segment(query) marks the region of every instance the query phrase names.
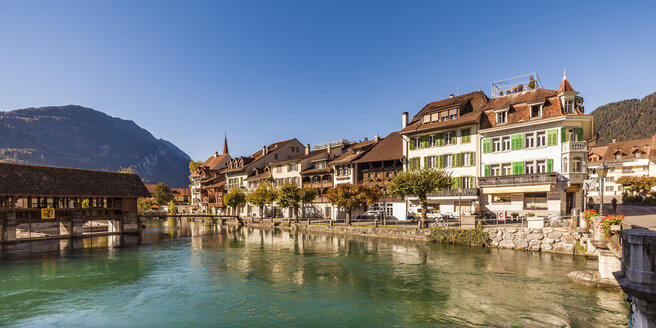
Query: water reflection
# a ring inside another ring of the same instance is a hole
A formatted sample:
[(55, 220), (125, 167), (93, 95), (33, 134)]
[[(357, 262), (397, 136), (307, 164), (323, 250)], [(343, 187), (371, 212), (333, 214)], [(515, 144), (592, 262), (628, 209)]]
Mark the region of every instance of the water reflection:
[(565, 275), (572, 270), (594, 269), (596, 262), (577, 257), (506, 250), (446, 246), (394, 240), (347, 237), (328, 234), (305, 234), (287, 231), (227, 227), (176, 219), (149, 221), (140, 241), (141, 247), (127, 247), (126, 240), (67, 241), (54, 256), (34, 256), (21, 260), (3, 260), (0, 270), (0, 302), (11, 306), (0, 307), (0, 325), (29, 325), (82, 326), (86, 321), (98, 326), (162, 326), (443, 326), (504, 326), (519, 325), (527, 327), (555, 326), (598, 327), (626, 326), (626, 311), (621, 292), (596, 289), (572, 284)]

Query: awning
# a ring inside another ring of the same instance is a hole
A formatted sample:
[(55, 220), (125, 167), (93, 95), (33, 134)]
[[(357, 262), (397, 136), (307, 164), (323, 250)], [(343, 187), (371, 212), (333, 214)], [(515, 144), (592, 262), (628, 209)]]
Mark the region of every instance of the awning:
[(530, 186), (524, 186), (502, 187), (498, 187), (482, 188), (482, 192), (486, 194), (519, 193), (542, 192), (547, 192), (552, 190), (552, 185), (534, 185)]

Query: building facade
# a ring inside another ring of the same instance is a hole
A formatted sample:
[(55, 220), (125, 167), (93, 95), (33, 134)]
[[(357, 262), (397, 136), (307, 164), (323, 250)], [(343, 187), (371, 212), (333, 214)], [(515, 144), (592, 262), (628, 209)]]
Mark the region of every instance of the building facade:
[(573, 209), (583, 209), (584, 194), (582, 190), (582, 183), (587, 177), (588, 141), (592, 139), (593, 127), (593, 117), (584, 114), (583, 101), (564, 75), (558, 90), (549, 90), (538, 87), (524, 91), (503, 95), (490, 99), (485, 106), (479, 132), (480, 163), (478, 183), (481, 189), (481, 201), (483, 209), (495, 212), (500, 210), (517, 213), (521, 215), (530, 212), (542, 216), (551, 214), (570, 215)]

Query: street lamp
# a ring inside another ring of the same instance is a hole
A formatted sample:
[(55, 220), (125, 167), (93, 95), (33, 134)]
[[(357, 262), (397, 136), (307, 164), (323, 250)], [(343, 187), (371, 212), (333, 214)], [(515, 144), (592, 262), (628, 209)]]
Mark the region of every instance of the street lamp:
[(600, 194), (600, 207), (599, 216), (603, 216), (604, 193), (605, 192), (604, 187), (604, 181), (607, 175), (608, 171), (608, 166), (603, 162), (601, 162), (597, 170), (598, 177), (599, 177), (601, 181)]

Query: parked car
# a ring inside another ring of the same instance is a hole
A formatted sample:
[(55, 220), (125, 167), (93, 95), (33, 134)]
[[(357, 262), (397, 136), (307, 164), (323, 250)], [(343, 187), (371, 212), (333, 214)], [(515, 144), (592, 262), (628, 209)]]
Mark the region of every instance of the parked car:
[(359, 220), (367, 220), (382, 219), (382, 211), (378, 210), (369, 210), (364, 213), (357, 216), (356, 219)]

